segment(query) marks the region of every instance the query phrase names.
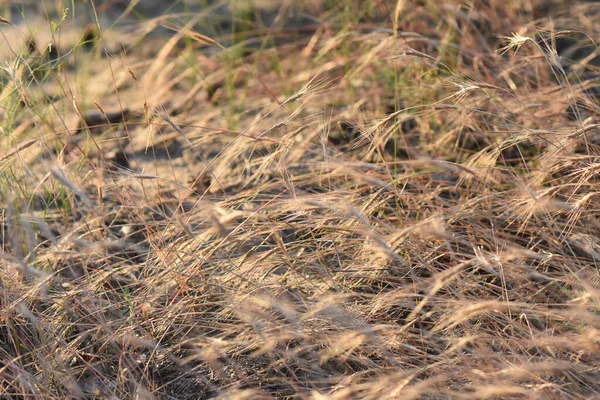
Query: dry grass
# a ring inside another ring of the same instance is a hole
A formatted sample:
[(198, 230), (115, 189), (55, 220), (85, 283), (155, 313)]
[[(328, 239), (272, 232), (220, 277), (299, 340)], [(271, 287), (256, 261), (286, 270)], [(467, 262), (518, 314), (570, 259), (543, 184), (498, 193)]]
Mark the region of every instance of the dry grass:
[(1, 29), (0, 168), (0, 389), (3, 398), (202, 399), (206, 398), (399, 399), (600, 399), (600, 180), (600, 85), (600, 9), (592, 1), (344, 1), (329, 4), (316, 2), (270, 2), (271, 10), (217, 18), (218, 4), (204, 13), (163, 15), (118, 28), (85, 27), (68, 13), (28, 27), (11, 25), (8, 14)]

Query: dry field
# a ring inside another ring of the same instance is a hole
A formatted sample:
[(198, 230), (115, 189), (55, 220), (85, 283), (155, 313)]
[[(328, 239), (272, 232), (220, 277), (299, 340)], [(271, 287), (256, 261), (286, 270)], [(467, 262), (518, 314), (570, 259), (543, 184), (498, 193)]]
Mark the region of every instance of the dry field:
[(422, 399), (600, 399), (600, 49), (600, 3), (593, 1), (531, 0), (380, 0), (215, 2), (182, 0), (154, 16), (148, 2), (120, 2), (41, 0), (36, 13), (19, 13), (19, 4), (0, 5), (0, 397), (8, 399)]

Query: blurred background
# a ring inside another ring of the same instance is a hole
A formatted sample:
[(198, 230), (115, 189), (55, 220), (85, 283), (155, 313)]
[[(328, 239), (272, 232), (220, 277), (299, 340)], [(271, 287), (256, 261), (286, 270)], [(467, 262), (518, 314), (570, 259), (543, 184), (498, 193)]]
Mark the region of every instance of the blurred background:
[(122, 24), (137, 20), (144, 20), (168, 14), (180, 14), (189, 16), (193, 14), (210, 12), (214, 18), (213, 22), (218, 22), (220, 18), (235, 16), (242, 18), (247, 18), (257, 13), (268, 22), (273, 22), (276, 15), (282, 12), (290, 15), (297, 11), (315, 15), (325, 4), (325, 0), (305, 0), (301, 1), (283, 0), (229, 0), (223, 1), (205, 0), (40, 0), (17, 1), (13, 0), (0, 0), (0, 11), (4, 17), (10, 17), (11, 21), (18, 23), (23, 21), (23, 15), (28, 20), (36, 16), (55, 18), (63, 14), (65, 9), (74, 10), (75, 17), (91, 23), (94, 19), (93, 7), (102, 25)]

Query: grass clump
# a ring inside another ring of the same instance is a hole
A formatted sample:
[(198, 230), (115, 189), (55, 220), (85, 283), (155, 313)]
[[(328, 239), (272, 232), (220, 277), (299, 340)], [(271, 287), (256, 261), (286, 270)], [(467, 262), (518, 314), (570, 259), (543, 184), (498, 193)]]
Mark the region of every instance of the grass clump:
[(190, 399), (216, 398), (401, 399), (490, 398), (588, 399), (600, 396), (600, 305), (598, 159), (600, 142), (599, 67), (600, 11), (592, 3), (547, 1), (497, 3), (485, 1), (409, 1), (257, 2), (242, 12), (226, 2), (175, 2), (156, 16), (140, 2), (126, 7), (45, 1), (47, 14), (6, 13), (2, 21), (0, 130), (0, 391), (4, 397)]

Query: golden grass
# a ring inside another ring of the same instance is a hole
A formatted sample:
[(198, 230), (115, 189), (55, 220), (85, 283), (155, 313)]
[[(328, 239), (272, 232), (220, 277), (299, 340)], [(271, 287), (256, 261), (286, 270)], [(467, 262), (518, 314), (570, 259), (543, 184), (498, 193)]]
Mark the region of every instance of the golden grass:
[[(599, 62), (600, 10), (591, 2), (528, 1), (349, 1), (282, 3), (279, 8), (221, 16), (218, 5), (198, 14), (170, 13), (122, 27), (85, 27), (68, 13), (29, 28), (10, 24), (10, 14), (2, 17), (0, 124), (0, 388), (3, 398), (78, 398), (201, 399), (205, 398), (400, 399), (600, 399), (600, 231), (597, 177), (600, 142)], [(219, 28), (229, 18), (233, 27)]]

